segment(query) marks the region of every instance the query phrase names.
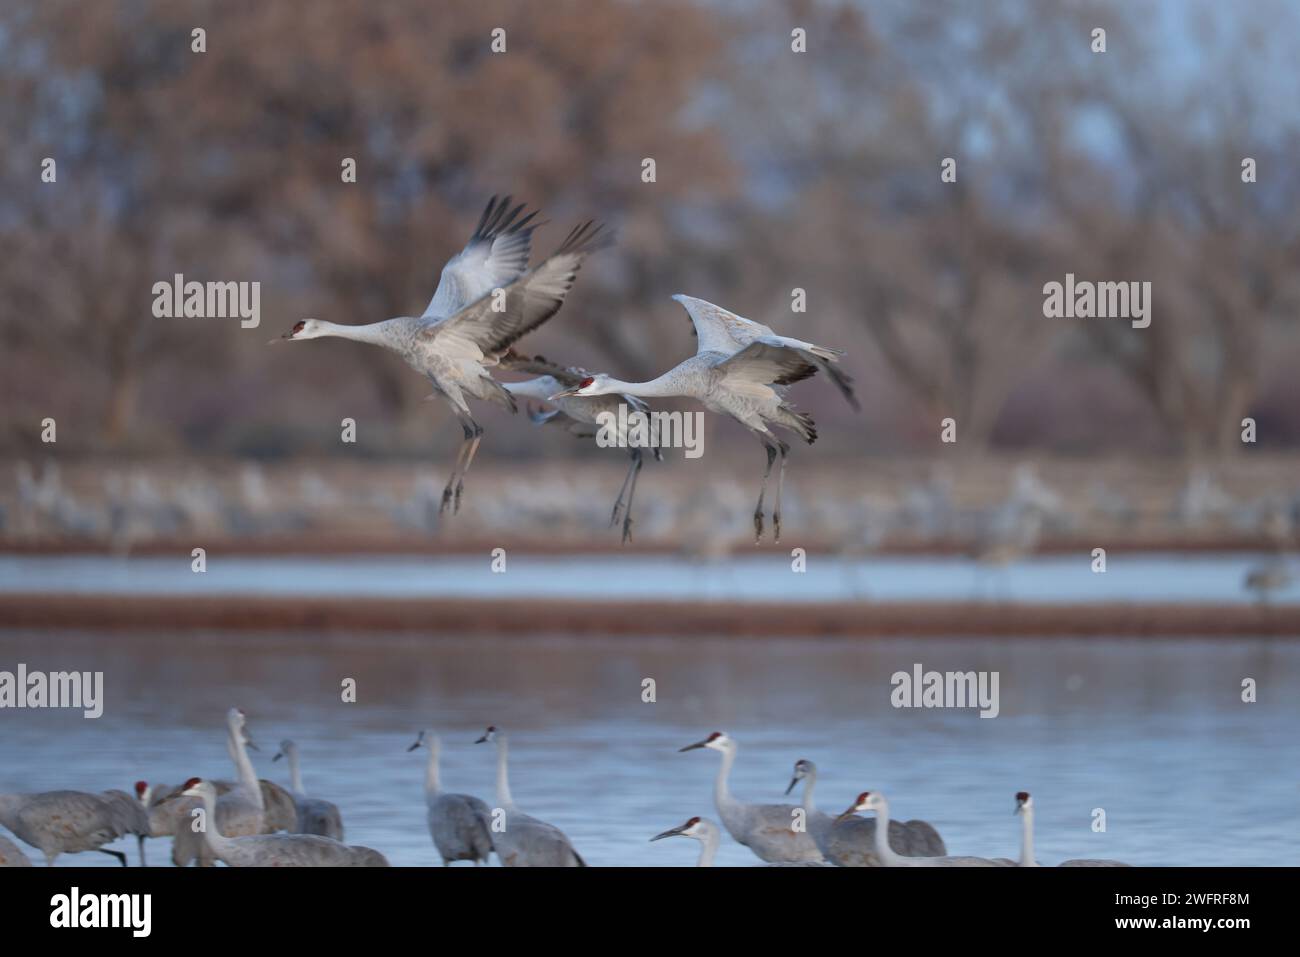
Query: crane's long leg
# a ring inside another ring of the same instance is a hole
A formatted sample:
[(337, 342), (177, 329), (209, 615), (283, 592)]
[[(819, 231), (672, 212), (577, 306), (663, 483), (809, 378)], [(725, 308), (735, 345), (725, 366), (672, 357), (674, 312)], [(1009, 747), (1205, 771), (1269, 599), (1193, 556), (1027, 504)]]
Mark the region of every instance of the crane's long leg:
[(777, 453), (777, 448), (765, 436), (759, 435), (767, 453), (767, 461), (762, 483), (753, 518), (756, 536), (756, 544), (761, 542), (763, 527), (763, 505), (770, 475)]
[(126, 856), (122, 852), (101, 848), (96, 848), (96, 850), (100, 852), (116, 858), (118, 859), (122, 866), (128, 866)]
[(778, 440), (778, 447), (780, 455), (780, 466), (778, 476), (778, 482), (773, 512), (774, 542), (779, 544), (781, 524), (780, 518), (782, 491), (789, 447), (786, 442)]
[(463, 437), (452, 472), (449, 477), (443, 493), (439, 511), (441, 515), (452, 503), (457, 481), (462, 472), (464, 465), (466, 453), (474, 436), (474, 430), (470, 423), (473, 421), (458, 413), (457, 416), (461, 423), (463, 431)]
[(473, 431), (465, 461), (460, 472), (460, 476), (455, 489), (453, 513), (458, 513), (463, 489), (463, 479), (473, 461), (485, 430), (479, 424), (469, 419)]
[(145, 856), (145, 835), (137, 835), (140, 861), (140, 867), (147, 867)]
[(633, 455), (633, 466), (630, 474), (631, 482), (628, 492), (622, 532), (622, 543), (626, 545), (631, 539), (632, 513), (632, 507), (637, 481), (643, 462), (641, 450), (637, 448)]
[(624, 498), (634, 473), (638, 468), (641, 455), (640, 448), (635, 448), (632, 453), (630, 464), (615, 502), (611, 515), (610, 527), (616, 525), (623, 512)]

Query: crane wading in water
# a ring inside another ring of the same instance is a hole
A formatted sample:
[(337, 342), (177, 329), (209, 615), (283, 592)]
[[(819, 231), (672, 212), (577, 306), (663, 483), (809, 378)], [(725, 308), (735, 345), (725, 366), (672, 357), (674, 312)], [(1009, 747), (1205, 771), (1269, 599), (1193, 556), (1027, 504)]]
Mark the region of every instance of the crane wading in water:
[(779, 543), (781, 495), (789, 446), (769, 429), (770, 424), (789, 430), (811, 445), (818, 436), (811, 416), (797, 411), (785, 400), (784, 387), (823, 371), (853, 406), (858, 408), (849, 377), (834, 366), (842, 352), (793, 338), (777, 335), (773, 330), (702, 300), (678, 294), (671, 297), (683, 305), (693, 321), (698, 339), (697, 354), (649, 382), (627, 382), (602, 374), (585, 378), (577, 387), (558, 392), (553, 398), (618, 394), (643, 398), (662, 397), (685, 397), (699, 400), (709, 411), (730, 416), (750, 430), (762, 442), (768, 458), (753, 518), (756, 542), (762, 541), (764, 501), (772, 467), (779, 453), (781, 461), (772, 516), (775, 543)]
[(393, 351), (432, 382), (437, 393), (448, 402), (462, 427), (464, 436), (455, 465), (443, 493), (440, 510), (458, 511), (465, 475), (471, 465), (484, 430), (473, 418), (467, 398), (492, 402), (514, 412), (518, 410), (513, 395), (487, 371), (510, 345), (558, 313), (587, 255), (613, 242), (604, 227), (589, 221), (574, 228), (554, 253), (534, 268), (528, 269), (536, 211), (521, 217), (525, 204), (511, 207), (511, 197), (492, 197), (466, 247), (444, 266), (437, 289), (422, 315), (359, 325), (343, 325), (316, 319), (304, 319), (274, 342), (336, 337), (374, 344)]

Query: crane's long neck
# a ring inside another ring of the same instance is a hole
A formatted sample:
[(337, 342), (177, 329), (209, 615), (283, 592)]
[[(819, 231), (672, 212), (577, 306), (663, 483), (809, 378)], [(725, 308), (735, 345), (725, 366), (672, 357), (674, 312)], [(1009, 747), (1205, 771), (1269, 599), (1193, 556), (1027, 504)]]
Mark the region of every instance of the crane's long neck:
[(306, 793), (302, 783), (299, 759), (297, 749), (293, 748), (287, 753), (286, 757), (289, 763), (290, 776), (291, 780), (291, 787), (294, 793), (301, 797), (306, 797)]
[(722, 753), (722, 759), (715, 780), (714, 793), (715, 801), (720, 813), (725, 815), (726, 810), (736, 803), (729, 791), (729, 777), (736, 758), (737, 748), (733, 740)]
[(801, 803), (804, 810), (810, 816), (815, 811), (814, 798), (814, 791), (816, 783), (816, 771), (810, 771), (805, 778), (805, 784)]
[(645, 397), (667, 397), (687, 395), (691, 393), (683, 391), (681, 383), (668, 373), (648, 381), (642, 382), (628, 382), (609, 377), (604, 380), (605, 389), (601, 394), (614, 393), (624, 393), (629, 395)]
[(426, 769), (426, 779), (425, 784), (426, 798), (430, 800), (438, 796), (440, 789), (440, 772), (439, 765), (440, 757), (439, 753), (440, 743), (438, 738), (432, 736), (428, 742), (429, 754)]
[(317, 319), (317, 332), (310, 338), (335, 337), (393, 348), (396, 346), (392, 333), (392, 323), (397, 320), (385, 320), (380, 322), (357, 325), (344, 325)]
[(1021, 811), (1022, 817), (1022, 845), (1020, 861), (1020, 866), (1037, 866), (1034, 854), (1033, 807), (1023, 807)]
[[(231, 841), (221, 834), (218, 825), (215, 788), (209, 788), (205, 789), (200, 799), (204, 813), (202, 836), (212, 854), (219, 858)], [(180, 826), (193, 827), (195, 823), (191, 813), (191, 817)]]
[(720, 832), (717, 828), (709, 827), (701, 837), (701, 851), (697, 863), (697, 867), (711, 867), (720, 844)]
[(235, 765), (240, 786), (247, 792), (251, 800), (255, 802), (258, 808), (265, 809), (259, 781), (247, 753), (242, 734), (235, 726), (229, 728), (228, 749)]
[(874, 838), (876, 853), (882, 864), (888, 864), (896, 861), (900, 858), (893, 850), (888, 841), (890, 818), (888, 803), (882, 799), (876, 812), (876, 826)]
[(496, 790), (498, 804), (504, 808), (510, 808), (514, 806), (508, 780), (508, 743), (505, 735), (498, 735), (496, 739), (497, 751)]

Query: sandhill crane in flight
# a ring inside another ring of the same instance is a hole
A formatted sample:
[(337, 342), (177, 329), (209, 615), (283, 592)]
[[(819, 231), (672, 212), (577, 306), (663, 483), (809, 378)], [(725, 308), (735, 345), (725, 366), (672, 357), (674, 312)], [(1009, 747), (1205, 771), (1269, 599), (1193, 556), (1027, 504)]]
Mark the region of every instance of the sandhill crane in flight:
[[(512, 394), (546, 402), (555, 407), (550, 411), (530, 411), (530, 420), (539, 425), (556, 424), (580, 439), (597, 436), (601, 415), (608, 416), (606, 428), (614, 428), (621, 448), (631, 447), (631, 462), (612, 511), (610, 525), (616, 525), (622, 516), (622, 541), (625, 545), (631, 539), (632, 507), (637, 480), (642, 466), (644, 449), (632, 444), (626, 419), (619, 421), (619, 405), (625, 403), (632, 411), (649, 412), (648, 405), (634, 396), (623, 394), (593, 396), (557, 395), (563, 391), (577, 389), (588, 376), (586, 371), (549, 362), (540, 356), (529, 357), (509, 352), (500, 359), (501, 369), (533, 374), (535, 378), (520, 382), (502, 383)], [(662, 452), (656, 445), (651, 450), (656, 460), (662, 461)]]
[(517, 409), (514, 398), (487, 370), (510, 345), (558, 313), (586, 256), (611, 242), (603, 227), (589, 221), (574, 228), (551, 256), (529, 271), (528, 267), (536, 211), (521, 217), (525, 204), (511, 207), (511, 197), (492, 197), (466, 247), (444, 266), (437, 289), (421, 317), (400, 317), (363, 325), (342, 325), (315, 319), (303, 319), (278, 341), (338, 337), (379, 345), (398, 354), (417, 371), (427, 376), (454, 412), (465, 434), (453, 470), (444, 490), (441, 507), (458, 511), (463, 483), (484, 431), (472, 416), (467, 398), (495, 403), (513, 412)]
[(497, 749), (496, 798), (500, 811), (504, 811), (504, 828), (492, 831), (493, 843), (499, 860), (504, 867), (587, 867), (586, 863), (573, 847), (567, 836), (558, 828), (520, 811), (513, 802), (508, 780), (508, 744), (506, 736), (494, 726), (489, 726), (484, 734), (475, 743), (495, 743)]
[(771, 329), (738, 316), (708, 302), (678, 294), (672, 298), (684, 305), (694, 324), (698, 338), (697, 354), (653, 380), (639, 383), (627, 382), (602, 374), (584, 378), (577, 388), (564, 390), (554, 398), (619, 394), (646, 398), (679, 396), (697, 399), (710, 411), (730, 416), (750, 430), (762, 442), (768, 457), (754, 516), (756, 541), (761, 541), (763, 526), (763, 505), (771, 470), (779, 453), (781, 461), (772, 516), (775, 542), (780, 542), (780, 504), (789, 445), (770, 430), (770, 424), (792, 431), (810, 445), (818, 436), (811, 416), (796, 411), (785, 399), (782, 387), (807, 378), (822, 370), (851, 402), (856, 405), (849, 378), (835, 367), (839, 351), (774, 333)]
[[(847, 867), (874, 867), (882, 866), (874, 850), (876, 820), (854, 817), (838, 820), (816, 809), (813, 798), (817, 777), (817, 767), (812, 761), (801, 759), (795, 764), (792, 778), (786, 792), (787, 796), (803, 780), (804, 787), (801, 805), (805, 812), (807, 829), (823, 856), (834, 865)], [(889, 844), (905, 856), (922, 857), (942, 856), (947, 854), (946, 846), (933, 826), (924, 821), (914, 820), (905, 822), (889, 821)]]
[(296, 815), (294, 833), (322, 835), (340, 842), (344, 841), (344, 831), (339, 808), (333, 803), (324, 799), (308, 797), (302, 783), (298, 749), (296, 743), (288, 739), (284, 739), (272, 761), (277, 761), (282, 757), (287, 759), (290, 771), (291, 791), (295, 806)]
[(415, 742), (407, 748), (408, 753), (424, 745), (429, 752), (426, 770), (425, 794), (427, 810), (426, 819), (431, 838), (446, 867), (456, 860), (472, 860), (475, 866), (486, 864), (493, 849), (489, 807), (480, 799), (470, 795), (442, 792), (440, 785), (440, 740), (433, 731), (420, 731)]
[(350, 846), (321, 835), (295, 834), (260, 834), (237, 837), (224, 836), (220, 829), (216, 789), (212, 783), (192, 777), (184, 786), (183, 795), (200, 799), (206, 815), (206, 823), (201, 833), (210, 854), (231, 867), (362, 867), (389, 866), (386, 858), (376, 850), (360, 846)]
[(874, 811), (878, 822), (874, 837), (876, 856), (884, 867), (989, 867), (1004, 866), (998, 861), (986, 858), (961, 856), (906, 857), (895, 852), (886, 837), (890, 829), (889, 804), (880, 792), (862, 792), (848, 809), (839, 816), (838, 821), (849, 820), (857, 811)]
[(110, 791), (98, 794), (69, 790), (29, 793), (0, 794), (0, 822), (19, 839), (42, 852), (48, 866), (52, 866), (59, 855), (92, 850), (112, 856), (124, 866), (128, 863), (125, 854), (102, 846), (128, 834), (138, 834), (146, 829), (147, 823), (137, 803), (123, 791)]
[(745, 803), (732, 796), (728, 786), (729, 776), (737, 754), (737, 743), (723, 732), (715, 731), (703, 740), (679, 749), (683, 752), (703, 748), (719, 751), (723, 755), (714, 785), (715, 804), (723, 824), (736, 841), (748, 847), (761, 859), (768, 862), (795, 862), (822, 861), (822, 856), (808, 831), (794, 831), (796, 807), (792, 805), (766, 805)]

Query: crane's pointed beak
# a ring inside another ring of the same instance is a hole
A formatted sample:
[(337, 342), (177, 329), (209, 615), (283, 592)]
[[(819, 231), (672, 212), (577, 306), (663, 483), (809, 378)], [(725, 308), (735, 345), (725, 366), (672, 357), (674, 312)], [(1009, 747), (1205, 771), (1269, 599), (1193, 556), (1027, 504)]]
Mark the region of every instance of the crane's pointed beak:
[(682, 834), (686, 828), (686, 825), (682, 825), (663, 832), (651, 838), (650, 841), (653, 842), (662, 839), (674, 836), (678, 836)]
[(272, 761), (275, 762), (281, 759), (284, 755), (282, 751), (279, 751), (273, 756)]
[(680, 748), (678, 753), (681, 753), (692, 750), (706, 747), (707, 743), (707, 740), (703, 740), (684, 747)]
[(421, 740), (418, 739), (406, 749), (407, 753), (415, 750), (419, 748), (421, 744)]
[(783, 794), (788, 795), (793, 791), (797, 784), (800, 779), (798, 777), (794, 777), (787, 788)]
[(489, 741), (489, 737), (485, 734), (476, 740), (474, 743), (485, 743)]
[(570, 389), (559, 392), (549, 397), (548, 401), (553, 401), (559, 398), (577, 396), (580, 394), (577, 390)]
[(855, 817), (856, 811), (856, 807), (851, 807), (841, 814), (835, 819), (835, 823), (839, 823), (848, 819)]

